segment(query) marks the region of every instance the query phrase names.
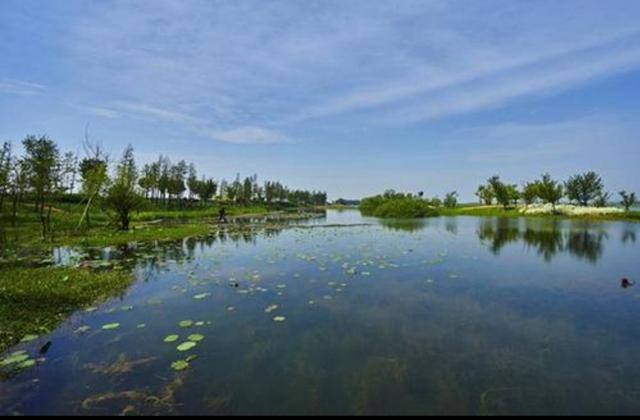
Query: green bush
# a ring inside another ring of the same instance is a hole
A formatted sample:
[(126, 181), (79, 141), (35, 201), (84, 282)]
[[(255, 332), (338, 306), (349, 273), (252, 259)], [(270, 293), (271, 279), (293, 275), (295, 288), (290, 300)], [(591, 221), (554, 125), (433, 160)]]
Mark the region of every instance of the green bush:
[(363, 215), (384, 218), (416, 218), (438, 216), (439, 214), (438, 210), (430, 205), (428, 201), (407, 194), (395, 193), (384, 193), (386, 194), (370, 197), (363, 199), (359, 207)]

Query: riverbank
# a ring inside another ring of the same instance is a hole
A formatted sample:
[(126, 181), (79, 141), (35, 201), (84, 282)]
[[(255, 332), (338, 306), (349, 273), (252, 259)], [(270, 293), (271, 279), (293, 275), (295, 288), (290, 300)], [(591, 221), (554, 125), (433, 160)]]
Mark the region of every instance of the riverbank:
[(439, 209), (441, 216), (464, 216), (497, 217), (530, 217), (560, 219), (574, 219), (593, 220), (610, 221), (623, 220), (640, 222), (640, 211), (634, 211), (604, 214), (595, 213), (591, 214), (586, 213), (578, 215), (555, 214), (537, 213), (530, 213), (526, 214), (522, 212), (523, 206), (505, 209), (501, 206), (490, 206), (471, 204), (466, 204), (451, 208), (443, 208)]

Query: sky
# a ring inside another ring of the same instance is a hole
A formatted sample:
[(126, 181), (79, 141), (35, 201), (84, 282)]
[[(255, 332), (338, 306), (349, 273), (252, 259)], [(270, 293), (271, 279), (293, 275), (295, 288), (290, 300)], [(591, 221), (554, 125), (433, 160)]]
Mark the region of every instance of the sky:
[(128, 143), (134, 146), (139, 165), (162, 154), (196, 163), (200, 173), (217, 178), (257, 174), (261, 180), (279, 180), (293, 187), (327, 191), (330, 199), (363, 197), (389, 189), (443, 196), (447, 191), (458, 190), (461, 201), (473, 201), (476, 186), (494, 174), (519, 185), (546, 172), (559, 179), (591, 169), (600, 173), (611, 193), (624, 189), (640, 192), (640, 4), (638, 0), (449, 0), (198, 1), (194, 0), (85, 1), (81, 0), (1, 0), (0, 5), (0, 140), (18, 143), (28, 134), (49, 135), (66, 151), (81, 152), (86, 127), (92, 141), (101, 143), (116, 159)]

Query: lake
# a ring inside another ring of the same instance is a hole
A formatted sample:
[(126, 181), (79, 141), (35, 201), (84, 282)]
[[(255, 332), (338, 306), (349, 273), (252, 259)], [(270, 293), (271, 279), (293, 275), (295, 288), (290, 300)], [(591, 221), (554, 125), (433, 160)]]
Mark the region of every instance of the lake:
[[(31, 368), (5, 376), (0, 385), (0, 414), (579, 414), (640, 414), (640, 286), (621, 288), (621, 278), (640, 279), (638, 224), (623, 222), (592, 222), (569, 220), (461, 217), (387, 221), (361, 217), (357, 211), (329, 211), (325, 217), (289, 226), (247, 229), (239, 233), (222, 231), (210, 237), (99, 250), (56, 250), (53, 255), (61, 265), (85, 258), (121, 259), (136, 274), (136, 281), (124, 295), (78, 313), (46, 337), (14, 347), (9, 353), (23, 350), (41, 360)], [(52, 344), (41, 355), (37, 352), (48, 342)]]

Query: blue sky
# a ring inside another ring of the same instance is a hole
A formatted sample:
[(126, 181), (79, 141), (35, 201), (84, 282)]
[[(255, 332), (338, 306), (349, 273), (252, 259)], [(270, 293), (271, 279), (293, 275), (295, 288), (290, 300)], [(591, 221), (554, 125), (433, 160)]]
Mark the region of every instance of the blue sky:
[(126, 144), (133, 144), (140, 163), (150, 161), (160, 153), (195, 162), (203, 174), (226, 178), (257, 173), (261, 179), (277, 179), (296, 187), (327, 190), (330, 198), (363, 196), (391, 188), (441, 195), (455, 189), (469, 202), (478, 183), (495, 174), (517, 184), (548, 171), (561, 180), (578, 171), (598, 170), (613, 193), (621, 189), (640, 190), (640, 2), (636, 0), (374, 1), (339, 0), (305, 1), (165, 1), (3, 0), (0, 4), (0, 139), (18, 142), (27, 134), (46, 134), (58, 141), (63, 149), (81, 152), (84, 127), (88, 124), (92, 140), (99, 141), (117, 158)]

